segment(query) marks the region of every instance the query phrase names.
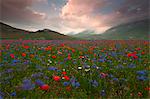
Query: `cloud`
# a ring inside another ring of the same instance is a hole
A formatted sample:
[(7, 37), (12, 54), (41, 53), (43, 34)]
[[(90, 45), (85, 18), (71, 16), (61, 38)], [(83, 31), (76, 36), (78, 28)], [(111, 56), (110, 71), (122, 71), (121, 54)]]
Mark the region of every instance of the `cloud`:
[(33, 3), (37, 2), (41, 2), (46, 0), (1, 0), (0, 4), (1, 6), (1, 13), (0, 11), (1, 15), (0, 20), (3, 21), (11, 23), (25, 24), (27, 25), (35, 23), (38, 23), (37, 19), (38, 20), (42, 20), (40, 21), (44, 20), (45, 16), (46, 18), (46, 14), (44, 13), (39, 12), (35, 11), (30, 8), (31, 7)]
[(94, 15), (97, 8), (98, 9), (99, 9), (109, 4), (108, 2), (105, 2), (105, 0), (91, 0), (93, 1), (89, 0), (68, 0), (68, 1), (64, 7), (63, 6), (62, 11), (60, 15), (60, 16), (63, 20), (66, 26), (71, 28), (74, 29), (72, 28), (81, 29), (90, 29), (95, 30), (95, 29), (101, 32), (102, 32), (109, 28), (109, 26), (105, 25), (104, 24), (101, 20), (105, 19), (105, 15), (101, 15), (101, 14)]
[(32, 30), (40, 29), (44, 28), (48, 28), (65, 34), (71, 32), (77, 33), (86, 30), (93, 30), (97, 32), (98, 33), (102, 33), (106, 30), (114, 26), (127, 22), (143, 19), (148, 17), (149, 8), (148, 5), (148, 0), (0, 0), (1, 9), (0, 13), (1, 15), (0, 20), (5, 22), (7, 23), (14, 24), (14, 26), (16, 26)]
[[(68, 0), (68, 1), (64, 7), (62, 9), (60, 16), (61, 17), (63, 21), (65, 26), (71, 29), (86, 29), (84, 30), (90, 29), (100, 33), (104, 32), (104, 31), (113, 26), (116, 25), (130, 21), (134, 21), (135, 20), (140, 19), (147, 16), (146, 14), (148, 10), (148, 5), (147, 7), (148, 0), (142, 0), (144, 1), (138, 0), (127, 0), (124, 2), (123, 2), (121, 6), (116, 4), (116, 8), (112, 8), (114, 9), (108, 13), (105, 14), (102, 12), (104, 8), (108, 10), (112, 9), (111, 6), (115, 6), (115, 2), (117, 4), (117, 0), (111, 0), (113, 1), (107, 0)], [(129, 9), (131, 7), (135, 7), (133, 11), (133, 8), (130, 12)], [(138, 12), (137, 10), (142, 10)]]

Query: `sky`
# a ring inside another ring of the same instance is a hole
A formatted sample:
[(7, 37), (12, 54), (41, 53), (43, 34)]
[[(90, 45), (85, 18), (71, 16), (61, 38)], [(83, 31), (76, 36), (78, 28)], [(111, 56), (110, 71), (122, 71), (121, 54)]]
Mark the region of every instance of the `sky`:
[(8, 24), (15, 27), (27, 30), (33, 31), (45, 29), (50, 29), (59, 32), (63, 34), (74, 33), (78, 33), (83, 31), (90, 30), (95, 31), (95, 33), (102, 33), (108, 29), (114, 26), (121, 24), (148, 18), (149, 8), (149, 0), (0, 0), (0, 21)]

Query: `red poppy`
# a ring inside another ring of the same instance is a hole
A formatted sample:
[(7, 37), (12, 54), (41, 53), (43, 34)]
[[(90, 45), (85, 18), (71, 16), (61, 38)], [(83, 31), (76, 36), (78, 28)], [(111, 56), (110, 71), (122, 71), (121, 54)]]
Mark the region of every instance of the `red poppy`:
[(68, 60), (71, 60), (71, 58), (72, 57), (68, 56)]
[(70, 52), (68, 55), (69, 56), (71, 56)]
[(128, 53), (127, 56), (130, 57), (133, 55), (130, 53)]
[(60, 81), (61, 77), (59, 76), (53, 76), (53, 79), (56, 81)]
[(51, 57), (54, 59), (56, 59), (56, 56), (54, 55)]
[(72, 49), (73, 54), (75, 51), (75, 49)]
[(141, 50), (141, 48), (136, 48), (136, 50)]
[(68, 73), (64, 71), (64, 72), (61, 73), (64, 75), (66, 75)]
[(106, 50), (106, 48), (103, 49)]
[(12, 58), (15, 58), (15, 55), (14, 54), (10, 54), (11, 59)]
[(62, 44), (59, 46), (63, 47), (66, 45)]
[(136, 50), (135, 52), (134, 50), (133, 54), (137, 54)]
[(134, 54), (133, 58), (136, 59), (139, 57), (135, 55)]
[(144, 45), (146, 45), (150, 42), (146, 41), (145, 40)]
[(64, 76), (65, 81), (66, 80), (70, 80), (71, 79), (67, 76)]
[(104, 50), (101, 50), (101, 52), (104, 52)]
[(22, 56), (25, 57), (26, 57), (26, 53), (22, 53)]
[(150, 91), (150, 87), (147, 87), (143, 89), (146, 89), (144, 90)]
[(128, 53), (127, 56), (129, 57), (133, 57), (135, 59), (139, 58), (138, 57), (136, 54), (136, 52), (132, 52), (134, 53)]
[(27, 46), (23, 46), (23, 48), (28, 49), (30, 47), (26, 45)]
[(44, 49), (47, 51), (51, 50), (53, 49), (49, 46)]
[(79, 58), (84, 58), (84, 56), (79, 56)]
[(108, 60), (110, 57), (111, 56), (108, 56)]
[(10, 45), (8, 44), (6, 47), (6, 49), (9, 49)]
[(146, 53), (144, 51), (140, 53), (143, 55)]
[(41, 86), (40, 87), (41, 90), (45, 90), (45, 91), (49, 89), (50, 87), (50, 86), (46, 84)]

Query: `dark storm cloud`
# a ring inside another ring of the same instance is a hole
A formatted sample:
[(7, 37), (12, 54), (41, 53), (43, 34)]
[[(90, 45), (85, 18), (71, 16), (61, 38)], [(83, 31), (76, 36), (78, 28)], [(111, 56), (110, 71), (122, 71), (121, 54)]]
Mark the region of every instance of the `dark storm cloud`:
[(128, 21), (133, 21), (142, 19), (150, 17), (148, 16), (149, 10), (149, 1), (147, 0), (126, 0), (124, 4), (122, 5), (121, 6), (118, 10), (118, 11), (121, 15), (121, 17), (126, 19)]
[(46, 16), (42, 13), (40, 13), (35, 11), (31, 9), (30, 8), (35, 1), (39, 1), (37, 0), (0, 0), (1, 9), (0, 13), (1, 15), (0, 20), (2, 21), (14, 23), (28, 24), (33, 23), (38, 21), (36, 20), (44, 20), (42, 19)]

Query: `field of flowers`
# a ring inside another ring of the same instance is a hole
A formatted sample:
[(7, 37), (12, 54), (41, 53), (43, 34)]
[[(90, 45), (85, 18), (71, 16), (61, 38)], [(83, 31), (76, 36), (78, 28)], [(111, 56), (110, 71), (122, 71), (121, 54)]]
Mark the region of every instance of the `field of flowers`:
[(28, 40), (23, 41), (21, 40), (2, 40), (0, 46), (0, 98), (8, 98), (39, 99), (62, 98), (80, 98), (87, 99), (116, 98), (125, 99), (134, 98), (148, 98), (150, 93), (149, 78), (149, 67), (150, 63), (148, 59), (150, 58), (149, 49), (149, 41), (107, 41), (103, 40), (99, 41), (59, 41), (51, 40), (49, 41), (45, 40), (41, 40), (36, 41)]

